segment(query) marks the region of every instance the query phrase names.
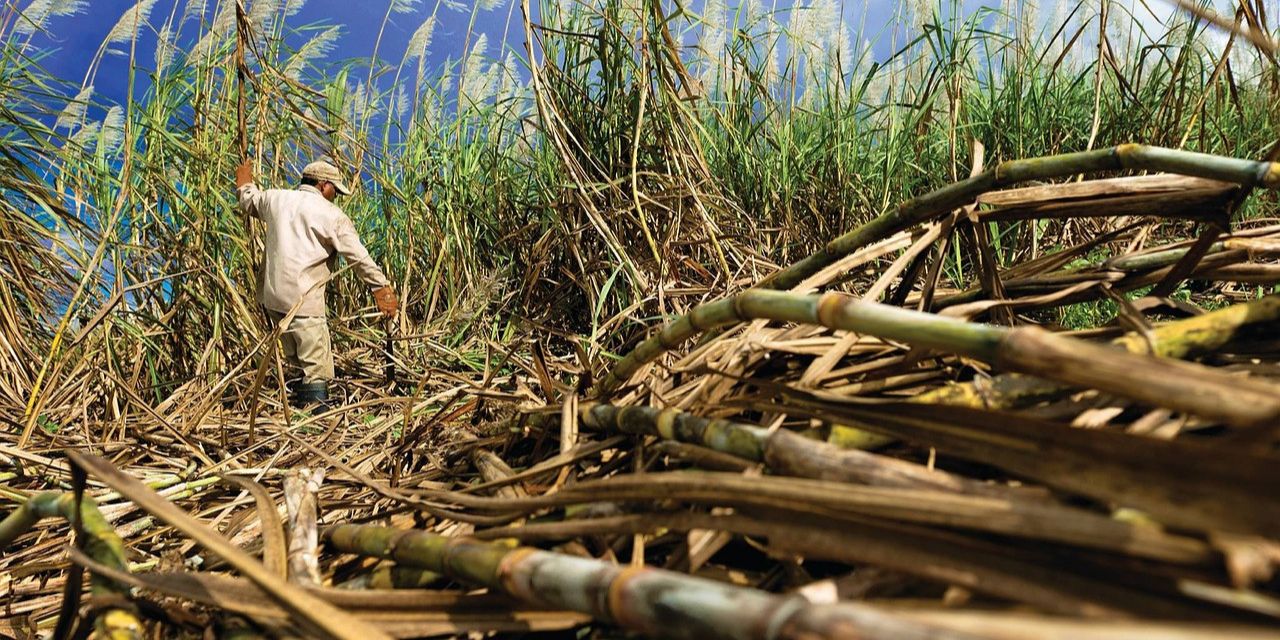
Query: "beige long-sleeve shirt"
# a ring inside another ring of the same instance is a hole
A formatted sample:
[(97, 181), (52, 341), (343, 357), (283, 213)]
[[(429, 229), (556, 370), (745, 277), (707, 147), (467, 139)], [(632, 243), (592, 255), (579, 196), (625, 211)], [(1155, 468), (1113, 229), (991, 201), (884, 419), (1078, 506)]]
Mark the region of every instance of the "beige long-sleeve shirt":
[(302, 299), (297, 316), (327, 316), (325, 290), (336, 256), (340, 255), (348, 261), (362, 280), (373, 288), (389, 285), (389, 281), (362, 244), (351, 220), (340, 208), (330, 202), (314, 187), (304, 185), (295, 190), (263, 190), (251, 182), (237, 189), (240, 206), (246, 214), (259, 217), (265, 224), (265, 252), (263, 269), (259, 276), (259, 302), (269, 310), (286, 313)]

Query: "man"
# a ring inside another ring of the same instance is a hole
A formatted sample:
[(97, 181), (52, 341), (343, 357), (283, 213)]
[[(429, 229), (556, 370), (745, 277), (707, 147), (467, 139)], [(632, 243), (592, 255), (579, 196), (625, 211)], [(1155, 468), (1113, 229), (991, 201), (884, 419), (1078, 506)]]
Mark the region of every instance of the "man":
[(300, 187), (293, 190), (278, 189), (262, 190), (254, 183), (251, 162), (247, 159), (236, 169), (236, 186), (240, 206), (246, 214), (259, 217), (265, 224), (265, 255), (259, 279), (259, 301), (266, 309), (272, 321), (278, 323), (296, 307), (296, 314), (281, 334), (284, 353), (291, 363), (302, 369), (303, 377), (295, 389), (293, 403), (297, 406), (327, 402), (329, 381), (334, 378), (334, 367), (326, 316), (325, 288), (336, 256), (340, 255), (348, 261), (362, 280), (372, 288), (377, 307), (386, 317), (394, 316), (398, 309), (398, 301), (389, 281), (362, 244), (352, 222), (333, 201), (338, 194), (347, 195), (351, 193), (337, 168), (326, 162), (313, 162), (303, 169)]

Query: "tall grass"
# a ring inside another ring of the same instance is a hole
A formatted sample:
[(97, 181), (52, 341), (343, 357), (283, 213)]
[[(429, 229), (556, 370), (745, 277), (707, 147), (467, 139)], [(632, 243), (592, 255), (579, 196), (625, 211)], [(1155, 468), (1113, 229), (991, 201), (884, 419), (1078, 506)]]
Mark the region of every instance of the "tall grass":
[[(343, 204), (403, 294), (402, 329), (431, 338), (409, 342), (407, 360), (483, 369), (490, 347), (532, 334), (562, 336), (551, 348), (567, 354), (576, 343), (591, 366), (638, 338), (646, 321), (748, 284), (902, 199), (967, 175), (973, 139), (985, 145), (987, 162), (1140, 141), (1246, 157), (1266, 155), (1278, 137), (1280, 77), (1267, 59), (1182, 17), (1144, 31), (1119, 3), (1089, 4), (1046, 18), (996, 7), (962, 11), (958, 3), (898, 7), (898, 26), (874, 33), (842, 17), (837, 0), (810, 0), (780, 12), (761, 0), (734, 6), (719, 2), (532, 2), (531, 24), (522, 24), (519, 2), (435, 3), (405, 52), (378, 51), (371, 59), (333, 61), (334, 24), (296, 24), (296, 3), (251, 2), (246, 133), (263, 184), (288, 187), (305, 161), (322, 154), (360, 175), (362, 188)], [(0, 183), (3, 217), (0, 403), (59, 422), (87, 415), (114, 421), (130, 410), (129, 393), (159, 403), (183, 386), (220, 394), (263, 348), (264, 326), (252, 300), (256, 232), (236, 214), (230, 185), (238, 133), (234, 2), (192, 3), (163, 15), (145, 0), (123, 17), (103, 46), (126, 54), (133, 99), (113, 105), (92, 91), (96, 62), (83, 81), (49, 76), (31, 34), (59, 24), (44, 3), (7, 3), (0, 14)], [(339, 342), (354, 348), (371, 339), (371, 300), (355, 278), (342, 277), (330, 288)], [(433, 31), (445, 19), (475, 23), (507, 15), (507, 44), (474, 33), (443, 67), (426, 64)], [(996, 229), (999, 258), (1007, 264), (1081, 231), (1068, 225), (1026, 224)], [(974, 277), (959, 254), (947, 272), (959, 288)], [(161, 40), (154, 60), (137, 55), (137, 34)], [(419, 4), (400, 1), (384, 8), (390, 21)], [(1269, 213), (1275, 202), (1255, 199), (1253, 214)]]

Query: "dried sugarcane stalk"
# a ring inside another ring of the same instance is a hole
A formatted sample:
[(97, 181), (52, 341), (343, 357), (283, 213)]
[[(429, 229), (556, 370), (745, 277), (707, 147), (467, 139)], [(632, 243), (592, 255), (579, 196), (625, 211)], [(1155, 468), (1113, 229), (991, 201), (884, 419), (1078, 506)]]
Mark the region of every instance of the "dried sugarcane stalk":
[(1280, 163), (1231, 158), (1189, 151), (1134, 144), (1124, 144), (1111, 148), (1036, 158), (1006, 161), (989, 170), (910, 200), (827, 243), (820, 251), (776, 273), (761, 283), (761, 288), (790, 289), (814, 273), (878, 239), (928, 220), (971, 202), (981, 194), (1001, 187), (1029, 180), (1044, 180), (1097, 171), (1140, 170), (1167, 172), (1271, 189), (1280, 188)]
[(799, 596), (786, 597), (652, 568), (622, 567), (602, 561), (559, 554), (526, 547), (513, 547), (380, 526), (342, 524), (324, 530), (325, 541), (337, 551), (390, 559), (402, 564), (440, 573), (462, 581), (499, 590), (524, 601), (581, 612), (656, 637), (745, 639), (786, 638), (934, 639), (981, 637), (938, 630), (923, 624), (901, 622), (897, 617), (864, 604), (813, 605)]
[(1167, 533), (1155, 527), (1137, 526), (1080, 509), (1043, 501), (1014, 500), (987, 496), (971, 496), (940, 490), (870, 487), (780, 476), (746, 477), (736, 474), (679, 471), (619, 476), (567, 486), (556, 493), (519, 501), (474, 497), (466, 502), (472, 507), (505, 508), (524, 511), (600, 501), (627, 501), (672, 500), (700, 505), (782, 510), (798, 515), (814, 513), (830, 518), (839, 514), (959, 528), (1062, 543), (1080, 547), (1101, 549), (1180, 564), (1201, 564), (1213, 557), (1203, 541)]
[[(6, 549), (20, 536), (30, 530), (41, 520), (54, 517), (61, 517), (69, 522), (78, 522), (85, 537), (84, 552), (98, 562), (121, 571), (128, 571), (123, 542), (115, 530), (102, 515), (93, 499), (82, 495), (78, 507), (75, 493), (45, 492), (33, 496), (0, 521), (0, 550)], [(119, 607), (109, 607), (98, 616), (95, 625), (101, 637), (118, 640), (143, 638), (143, 624), (132, 610)], [(91, 578), (91, 594), (110, 600), (126, 600), (129, 595), (129, 589), (95, 573)]]
[(755, 289), (696, 308), (636, 347), (597, 384), (596, 393), (604, 397), (642, 367), (675, 346), (702, 331), (742, 321), (760, 319), (818, 325), (833, 329), (854, 331), (923, 348), (940, 350), (990, 363), (1004, 369), (1035, 375), (1065, 384), (1105, 390), (1115, 395), (1159, 407), (1166, 407), (1240, 427), (1271, 425), (1280, 420), (1280, 387), (1260, 380), (1230, 375), (1208, 367), (1168, 359), (1132, 354), (1121, 350), (1053, 334), (1037, 327), (1003, 328), (892, 307), (833, 292), (810, 295)]
[(802, 416), (822, 416), (834, 420), (864, 424), (878, 432), (921, 446), (935, 447), (954, 456), (993, 465), (1050, 486), (1115, 504), (1137, 508), (1170, 525), (1193, 530), (1217, 530), (1269, 536), (1280, 534), (1280, 504), (1264, 489), (1280, 481), (1274, 456), (1186, 440), (1162, 440), (1104, 430), (1079, 429), (1046, 420), (957, 406), (945, 407), (907, 402), (891, 402), (862, 405), (813, 397), (801, 392), (792, 392), (772, 409)]

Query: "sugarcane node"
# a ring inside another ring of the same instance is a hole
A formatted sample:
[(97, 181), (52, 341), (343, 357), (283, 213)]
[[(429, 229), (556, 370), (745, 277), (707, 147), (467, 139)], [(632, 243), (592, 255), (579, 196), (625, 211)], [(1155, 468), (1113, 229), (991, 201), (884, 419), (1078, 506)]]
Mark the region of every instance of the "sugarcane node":
[(605, 429), (608, 422), (603, 411), (599, 409), (605, 405), (594, 399), (584, 399), (579, 402), (579, 414), (582, 425), (591, 429), (600, 430)]
[(834, 327), (839, 326), (839, 318), (846, 307), (859, 304), (860, 300), (854, 296), (841, 292), (828, 292), (823, 294), (818, 298), (816, 306), (816, 318), (819, 324), (828, 327)]
[(629, 614), (637, 609), (632, 603), (634, 601), (628, 589), (633, 580), (655, 570), (646, 566), (627, 566), (619, 569), (617, 574), (613, 576), (607, 585), (606, 594), (606, 611), (610, 619), (625, 627), (640, 630), (647, 630), (651, 627), (643, 616)]
[(664, 438), (673, 440), (676, 439), (676, 431), (675, 427), (676, 419), (680, 412), (671, 408), (667, 408), (660, 411), (655, 421), (654, 421), (658, 434)]
[(1143, 145), (1135, 143), (1122, 143), (1114, 147), (1113, 152), (1117, 164), (1120, 168), (1129, 169), (1135, 168), (1138, 159), (1141, 155), (1145, 148)]
[(395, 554), (390, 557), (398, 563), (441, 573), (446, 572), (441, 553), (448, 539), (424, 533), (416, 530), (406, 532), (404, 536), (398, 538)]
[[(733, 320), (738, 321), (742, 321), (750, 317), (744, 310), (743, 305), (752, 290), (749, 290), (733, 296), (729, 300), (730, 309), (732, 313)], [(702, 328), (694, 327), (700, 331), (704, 331), (712, 327)]]
[(510, 550), (493, 544), (488, 544), (469, 538), (454, 538), (445, 546), (444, 565), (449, 575), (474, 584), (493, 585), (502, 559)]
[(799, 613), (810, 606), (810, 602), (803, 595), (776, 596), (774, 606), (767, 614), (760, 616), (765, 625), (758, 635), (765, 640), (773, 640), (783, 637), (795, 637), (794, 635), (785, 631)]
[(496, 575), (498, 583), (503, 590), (517, 598), (533, 602), (540, 602), (541, 598), (524, 573), (520, 569), (523, 563), (538, 550), (532, 547), (519, 547), (505, 554), (498, 564)]
[(1260, 168), (1259, 172), (1260, 176), (1259, 183), (1268, 188), (1273, 189), (1280, 188), (1280, 162), (1264, 162)]

